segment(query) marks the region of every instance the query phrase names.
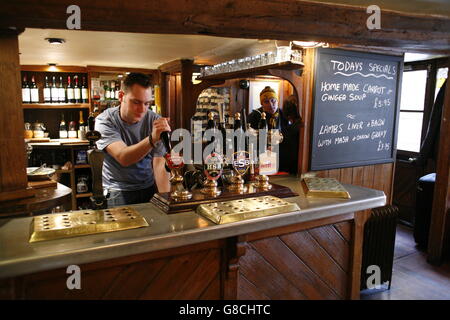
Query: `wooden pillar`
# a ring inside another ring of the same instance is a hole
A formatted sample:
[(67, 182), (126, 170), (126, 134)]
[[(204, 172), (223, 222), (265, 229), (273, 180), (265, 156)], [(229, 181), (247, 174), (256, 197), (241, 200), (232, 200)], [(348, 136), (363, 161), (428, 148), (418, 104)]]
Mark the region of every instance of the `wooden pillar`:
[[(450, 223), (448, 215), (450, 210), (450, 144), (447, 139), (450, 135), (450, 85), (447, 80), (440, 130), (439, 146), (436, 175), (436, 180), (434, 189), (433, 206), (431, 220), (428, 248), (428, 262), (435, 264), (440, 264), (445, 258), (449, 256), (449, 246), (448, 241), (450, 241)], [(450, 63), (448, 64), (450, 68)]]
[(3, 33), (0, 29), (0, 110), (1, 110), (0, 123), (0, 202), (5, 201), (28, 197), (34, 194), (33, 190), (27, 188), (26, 161), (26, 156), (23, 130), (24, 132), (24, 125), (22, 103), (18, 39), (17, 33)]
[(298, 92), (299, 98), (299, 103), (302, 107), (301, 111), (302, 123), (300, 130), (299, 154), (298, 158), (299, 174), (305, 173), (309, 171), (310, 152), (312, 117), (314, 78), (316, 49), (306, 49), (304, 52), (304, 57), (303, 62), (305, 66), (302, 73), (303, 83), (302, 92)]
[(192, 81), (193, 65), (193, 60), (181, 60), (181, 92), (182, 90), (181, 110), (178, 111), (181, 116), (181, 123), (182, 127), (189, 130), (190, 128), (190, 121), (191, 117), (195, 114), (195, 110), (196, 106), (194, 101), (192, 101), (192, 93), (193, 85)]

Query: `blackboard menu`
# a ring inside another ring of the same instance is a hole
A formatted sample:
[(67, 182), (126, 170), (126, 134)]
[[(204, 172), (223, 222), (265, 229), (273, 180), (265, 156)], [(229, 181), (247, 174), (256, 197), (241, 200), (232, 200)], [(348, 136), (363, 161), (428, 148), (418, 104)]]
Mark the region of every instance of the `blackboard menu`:
[(311, 149), (311, 170), (318, 170), (358, 166), (394, 161), (399, 103), (399, 93), (403, 62), (402, 57), (363, 53), (333, 49), (319, 49), (317, 54), (314, 93), (313, 122), (313, 135)]

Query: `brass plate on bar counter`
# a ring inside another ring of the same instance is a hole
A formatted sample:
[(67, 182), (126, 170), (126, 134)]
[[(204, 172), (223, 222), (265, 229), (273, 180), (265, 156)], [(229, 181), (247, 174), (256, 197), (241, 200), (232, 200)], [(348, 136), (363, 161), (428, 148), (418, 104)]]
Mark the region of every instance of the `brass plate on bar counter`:
[(32, 233), (29, 242), (34, 242), (58, 239), (84, 235), (124, 230), (149, 226), (146, 220), (135, 210), (128, 207), (118, 207), (104, 210), (82, 210), (63, 213), (42, 215), (34, 217), (31, 224), (31, 229)]
[(299, 206), (295, 203), (291, 203), (273, 196), (259, 196), (261, 197), (248, 198), (237, 200), (204, 204), (197, 207), (197, 213), (207, 218), (217, 224), (222, 224), (246, 220), (261, 217), (296, 211), (300, 210)]
[(307, 189), (306, 194), (307, 197), (319, 197), (340, 198), (351, 199), (350, 195), (346, 189), (334, 178), (326, 178), (313, 177), (309, 178), (304, 178), (303, 180), (305, 184)]

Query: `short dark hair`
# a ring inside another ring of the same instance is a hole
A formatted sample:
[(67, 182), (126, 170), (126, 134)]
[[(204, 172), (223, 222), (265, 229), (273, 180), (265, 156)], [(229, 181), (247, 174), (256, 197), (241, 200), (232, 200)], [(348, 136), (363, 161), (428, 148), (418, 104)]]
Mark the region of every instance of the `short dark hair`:
[(124, 89), (125, 93), (127, 91), (135, 84), (137, 84), (147, 89), (151, 86), (151, 81), (150, 77), (142, 73), (131, 73), (126, 76), (123, 83), (124, 85), (123, 91)]

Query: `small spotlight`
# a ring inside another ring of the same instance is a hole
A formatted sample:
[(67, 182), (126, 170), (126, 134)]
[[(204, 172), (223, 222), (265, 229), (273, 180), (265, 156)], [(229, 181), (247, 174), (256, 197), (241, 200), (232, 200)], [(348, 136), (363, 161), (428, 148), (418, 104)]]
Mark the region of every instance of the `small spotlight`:
[(55, 63), (48, 63), (49, 69), (48, 67), (48, 71), (52, 72), (56, 72), (58, 69), (56, 67), (57, 64)]
[(65, 40), (61, 38), (45, 38), (45, 40), (47, 40), (50, 44), (59, 45), (65, 43)]

